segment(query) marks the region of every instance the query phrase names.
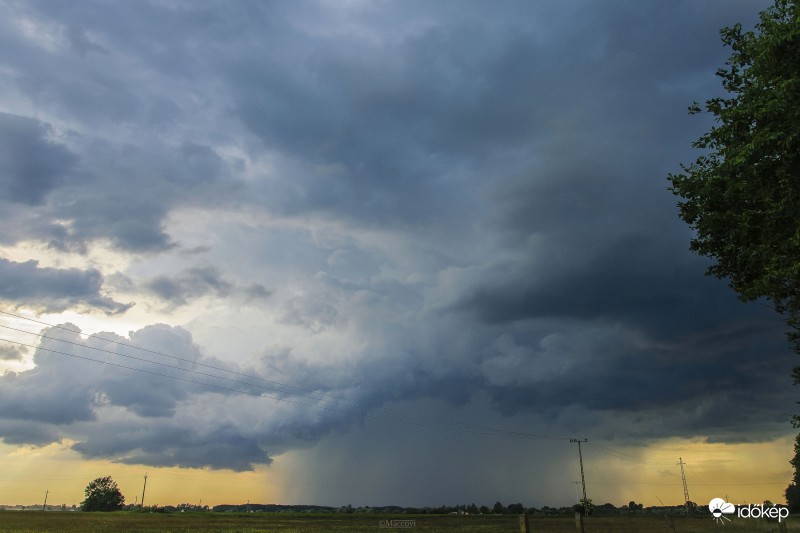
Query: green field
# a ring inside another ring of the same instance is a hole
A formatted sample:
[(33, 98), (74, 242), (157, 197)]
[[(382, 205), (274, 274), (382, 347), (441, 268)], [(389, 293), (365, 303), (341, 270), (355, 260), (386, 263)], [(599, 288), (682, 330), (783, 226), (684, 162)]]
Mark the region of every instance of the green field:
[[(0, 532), (239, 532), (243, 533), (292, 532), (344, 532), (390, 531), (463, 532), (519, 532), (519, 518), (515, 515), (482, 515), (478, 516), (426, 515), (320, 514), (258, 513), (243, 514), (227, 513), (176, 513), (170, 514), (118, 512), (114, 513), (89, 513), (18, 511), (0, 511)], [(589, 517), (585, 524), (585, 533), (690, 533), (715, 532), (720, 533), (781, 531), (777, 524), (768, 524), (762, 520), (734, 519), (725, 525), (718, 525), (708, 516), (686, 517), (673, 517), (671, 523), (663, 516), (627, 516), (605, 517)], [(570, 517), (530, 517), (531, 532), (576, 532), (576, 522)], [(413, 527), (406, 529), (381, 527), (381, 521), (392, 520), (414, 520)], [(788, 531), (800, 532), (800, 517), (790, 517), (786, 522)]]

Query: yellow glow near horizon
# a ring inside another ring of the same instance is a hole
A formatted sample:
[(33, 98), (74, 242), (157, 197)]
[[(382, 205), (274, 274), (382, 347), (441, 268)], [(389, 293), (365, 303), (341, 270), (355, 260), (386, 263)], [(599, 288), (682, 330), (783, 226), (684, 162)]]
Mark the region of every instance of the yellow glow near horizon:
[(209, 505), (255, 503), (270, 503), (281, 502), (282, 476), (273, 467), (263, 466), (251, 472), (235, 472), (228, 470), (214, 470), (167, 467), (156, 468), (146, 466), (121, 464), (105, 460), (86, 460), (70, 449), (68, 442), (41, 447), (19, 447), (0, 443), (0, 504), (13, 505), (33, 505), (44, 501), (45, 492), (49, 490), (48, 505), (79, 504), (84, 498), (83, 490), (90, 481), (99, 477), (110, 476), (116, 481), (128, 505), (141, 500), (145, 473), (148, 477), (145, 495), (145, 505), (176, 505), (182, 503)]
[(593, 450), (588, 458), (584, 455), (587, 466), (587, 491), (591, 488), (589, 496), (596, 503), (609, 502), (620, 505), (632, 500), (647, 506), (664, 504), (677, 505), (683, 503), (683, 488), (680, 474), (679, 457), (683, 460), (690, 499), (699, 505), (706, 505), (712, 498), (721, 497), (733, 503), (761, 503), (767, 499), (775, 503), (785, 503), (784, 492), (791, 479), (792, 471), (789, 462), (793, 453), (793, 437), (787, 436), (766, 442), (729, 444), (711, 443), (696, 439), (670, 439), (653, 444), (644, 450), (625, 452), (644, 461), (638, 462)]
[[(303, 487), (295, 484), (307, 478), (308, 472), (292, 473), (290, 469), (303, 467), (303, 451), (286, 453), (269, 466), (258, 466), (254, 472), (176, 468), (160, 468), (114, 463), (107, 460), (85, 460), (69, 448), (69, 442), (36, 448), (0, 444), (0, 504), (17, 505), (33, 505), (43, 501), (45, 491), (49, 491), (48, 504), (77, 504), (82, 500), (84, 487), (95, 478), (109, 475), (116, 481), (128, 503), (134, 503), (141, 499), (144, 475), (148, 475), (145, 503), (151, 505), (201, 504), (212, 506), (222, 504), (267, 503), (332, 505), (332, 502), (310, 502)], [(609, 503), (620, 506), (632, 500), (647, 506), (683, 504), (683, 494), (678, 457), (684, 461), (691, 500), (704, 507), (713, 497), (721, 497), (733, 503), (760, 503), (767, 499), (777, 503), (784, 503), (783, 493), (791, 478), (790, 460), (794, 438), (788, 436), (767, 442), (734, 444), (709, 443), (697, 440), (670, 439), (629, 453), (647, 462), (639, 463), (601, 452), (588, 445), (584, 454), (588, 495), (596, 504)], [(562, 505), (563, 502), (540, 502), (539, 505)], [(352, 502), (357, 506), (366, 502)]]

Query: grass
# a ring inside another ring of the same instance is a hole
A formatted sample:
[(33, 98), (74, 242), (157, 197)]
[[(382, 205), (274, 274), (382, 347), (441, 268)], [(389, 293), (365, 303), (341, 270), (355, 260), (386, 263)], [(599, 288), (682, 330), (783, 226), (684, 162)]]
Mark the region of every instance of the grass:
[[(370, 531), (449, 532), (479, 533), (500, 532), (519, 532), (519, 520), (517, 515), (489, 515), (475, 516), (432, 515), (321, 514), (259, 513), (242, 514), (230, 513), (187, 513), (159, 514), (120, 512), (110, 513), (42, 512), (30, 511), (0, 511), (0, 532), (118, 532), (127, 533), (150, 532), (170, 533), (175, 532), (263, 533), (362, 532)], [(673, 517), (671, 523), (663, 516), (652, 515), (648, 516), (631, 516), (591, 517), (585, 522), (585, 533), (706, 533), (781, 532), (777, 524), (767, 524), (764, 520), (734, 519), (724, 526), (718, 525), (708, 516), (686, 517)], [(577, 532), (573, 517), (530, 517), (530, 532)], [(392, 519), (415, 520), (414, 527), (407, 529), (380, 528), (380, 521)], [(790, 517), (786, 522), (788, 532), (800, 532), (800, 517)]]

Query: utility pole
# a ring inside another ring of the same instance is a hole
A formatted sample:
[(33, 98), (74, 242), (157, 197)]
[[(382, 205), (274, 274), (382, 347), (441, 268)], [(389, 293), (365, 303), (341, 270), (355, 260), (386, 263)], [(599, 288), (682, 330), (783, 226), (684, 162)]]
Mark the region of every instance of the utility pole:
[(141, 508), (143, 511), (143, 506), (145, 498), (145, 494), (147, 477), (148, 477), (146, 473), (144, 476), (144, 482), (142, 495), (141, 502)]
[(690, 500), (689, 496), (687, 483), (683, 466), (682, 458), (679, 457), (679, 463), (681, 470), (681, 472), (683, 487), (685, 503), (687, 506)]
[(42, 510), (45, 511), (46, 511), (46, 507), (47, 497), (49, 493), (49, 488), (46, 492), (43, 506)]
[[(581, 442), (588, 442), (588, 439), (583, 439), (571, 438), (570, 441), (572, 443), (577, 443), (578, 445), (580, 466), (581, 473), (581, 477), (583, 492), (583, 500), (584, 504), (589, 503), (588, 502), (586, 492), (585, 479), (582, 459)], [(584, 512), (588, 514), (588, 508), (584, 505)]]

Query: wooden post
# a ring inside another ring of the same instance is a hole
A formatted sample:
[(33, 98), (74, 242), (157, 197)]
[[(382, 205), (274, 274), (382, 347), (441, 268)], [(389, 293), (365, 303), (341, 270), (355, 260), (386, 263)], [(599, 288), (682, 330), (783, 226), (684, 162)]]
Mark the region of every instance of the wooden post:
[(519, 519), (520, 533), (530, 533), (529, 522), (527, 515), (528, 514), (521, 514), (520, 516), (519, 514)]
[(576, 530), (582, 532), (580, 533), (584, 533), (583, 516), (582, 512), (575, 512), (576, 528)]

